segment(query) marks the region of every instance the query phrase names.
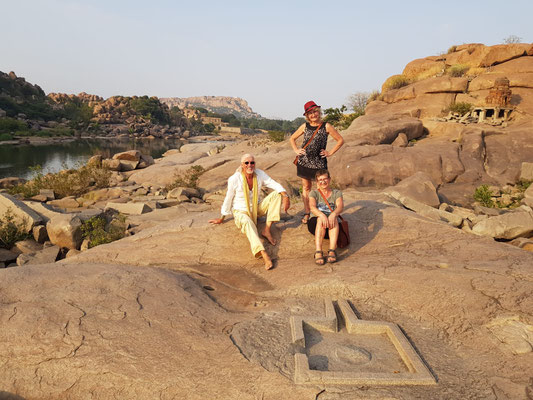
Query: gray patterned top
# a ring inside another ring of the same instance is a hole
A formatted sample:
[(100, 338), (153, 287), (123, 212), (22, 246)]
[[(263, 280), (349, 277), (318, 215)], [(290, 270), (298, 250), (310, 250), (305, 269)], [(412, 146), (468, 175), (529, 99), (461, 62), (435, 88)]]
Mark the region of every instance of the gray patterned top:
[[(325, 202), (323, 197), (317, 189), (312, 189), (309, 195), (310, 198), (314, 198), (316, 201), (317, 209), (323, 213), (327, 216), (331, 215), (331, 210)], [(338, 198), (343, 198), (343, 192), (337, 189), (332, 189), (332, 193), (327, 199), (330, 206), (332, 210), (336, 210), (336, 202)]]

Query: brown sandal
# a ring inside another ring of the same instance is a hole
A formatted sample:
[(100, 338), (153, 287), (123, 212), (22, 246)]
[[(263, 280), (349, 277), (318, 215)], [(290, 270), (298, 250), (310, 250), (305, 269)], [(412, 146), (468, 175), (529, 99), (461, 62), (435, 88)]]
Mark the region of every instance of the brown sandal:
[[(315, 262), (315, 264), (320, 265), (324, 265), (325, 263), (324, 256), (322, 251), (316, 251), (314, 256)], [(320, 256), (318, 257), (315, 255), (320, 254)]]
[[(330, 249), (328, 250), (327, 261), (329, 263), (334, 263), (337, 261), (337, 257), (336, 250), (332, 249)], [(333, 254), (333, 255), (331, 254), (332, 252)]]

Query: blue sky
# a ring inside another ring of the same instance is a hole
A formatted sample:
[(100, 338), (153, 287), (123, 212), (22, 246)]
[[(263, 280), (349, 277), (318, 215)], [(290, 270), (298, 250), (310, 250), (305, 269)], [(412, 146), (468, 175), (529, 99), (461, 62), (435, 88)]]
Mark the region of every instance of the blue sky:
[(321, 1), (180, 1), (92, 0), (0, 0), (3, 18), (0, 27), (0, 71), (11, 71), (42, 87), (45, 92), (79, 93), (83, 91), (106, 98), (115, 95), (152, 95), (160, 97), (183, 97), (209, 95), (242, 97), (257, 112), (266, 117), (292, 119), (302, 115), (304, 102), (312, 99), (324, 107), (339, 107), (353, 92), (378, 90), (387, 77), (401, 72), (409, 61), (447, 51), (453, 44), (470, 43), (498, 44), (511, 34), (521, 37), (524, 42), (533, 42), (533, 1), (393, 1)]

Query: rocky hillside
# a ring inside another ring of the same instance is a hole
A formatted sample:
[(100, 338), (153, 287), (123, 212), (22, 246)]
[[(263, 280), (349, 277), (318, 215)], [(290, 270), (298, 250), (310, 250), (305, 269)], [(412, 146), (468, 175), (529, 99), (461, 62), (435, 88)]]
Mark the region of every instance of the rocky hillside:
[[(441, 200), (463, 205), (471, 204), (474, 189), (481, 184), (494, 185), (509, 191), (520, 178), (520, 170), (523, 162), (531, 162), (533, 155), (533, 49), (531, 44), (521, 44), (490, 46), (471, 44), (451, 48), (448, 54), (428, 57), (410, 62), (402, 73), (385, 80), (380, 98), (369, 103), (364, 116), (357, 118), (343, 134), (347, 143), (332, 161), (332, 171), (341, 185), (383, 187), (394, 184), (421, 170), (430, 175), (438, 189)], [(453, 111), (458, 104), (471, 110), (463, 114)]]
[(105, 100), (99, 96), (82, 93), (75, 95), (69, 95), (61, 93), (49, 93), (48, 98), (55, 104), (63, 106), (72, 102), (84, 104), (91, 108), (90, 124), (98, 126), (100, 130), (109, 134), (120, 134), (132, 136), (147, 136), (162, 137), (170, 135), (178, 135), (188, 128), (187, 120), (179, 113), (171, 113), (166, 105), (159, 101), (158, 97), (138, 96), (113, 96)]
[(58, 116), (47, 102), (45, 93), (38, 85), (34, 85), (28, 82), (22, 77), (18, 77), (13, 71), (6, 73), (0, 71), (0, 118), (5, 117), (15, 117), (20, 114), (27, 118), (48, 120), (56, 118)]
[(115, 96), (105, 99), (99, 96), (85, 93), (76, 94), (52, 93), (46, 95), (38, 85), (34, 85), (12, 72), (8, 74), (0, 72), (0, 134), (8, 135), (8, 140), (14, 136), (20, 137), (29, 136), (67, 136), (87, 134), (116, 136), (121, 135), (135, 137), (175, 137), (188, 136), (194, 133), (187, 119), (177, 110), (172, 111), (156, 97), (140, 96)]
[(215, 113), (224, 114), (233, 114), (239, 118), (261, 118), (261, 116), (253, 111), (249, 106), (246, 100), (236, 97), (214, 96), (202, 96), (198, 97), (178, 98), (177, 97), (167, 98), (160, 98), (161, 101), (171, 107), (176, 106), (181, 109), (191, 107), (201, 107)]
[(508, 105), (515, 108), (510, 120), (515, 121), (524, 116), (528, 118), (533, 118), (533, 44), (517, 44), (486, 46), (482, 44), (466, 44), (458, 46), (452, 46), (446, 54), (414, 60), (407, 64), (401, 74), (390, 77), (383, 83), (381, 100), (370, 103), (366, 110), (366, 114), (374, 114), (383, 111), (390, 113), (398, 112), (420, 118), (443, 116), (443, 111), (449, 108), (450, 104), (466, 102), (475, 106), (486, 106), (488, 93), (495, 88), (497, 79), (506, 78), (512, 94)]
[(12, 71), (8, 74), (0, 71), (0, 96), (3, 98), (11, 98), (19, 102), (34, 100), (44, 100), (45, 94), (43, 90), (38, 85), (34, 85), (28, 82), (23, 78), (18, 76)]

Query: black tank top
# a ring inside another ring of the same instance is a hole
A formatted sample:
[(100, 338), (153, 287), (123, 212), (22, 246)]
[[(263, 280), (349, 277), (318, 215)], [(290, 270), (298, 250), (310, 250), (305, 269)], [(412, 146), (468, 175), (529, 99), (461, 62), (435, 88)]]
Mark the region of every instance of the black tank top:
[[(321, 127), (307, 147), (305, 148), (306, 154), (299, 157), (299, 164), (305, 167), (315, 169), (327, 169), (327, 161), (325, 157), (323, 159), (320, 155), (321, 150), (326, 149), (328, 137), (328, 134), (326, 130), (326, 123), (323, 123)], [(302, 147), (308, 142), (317, 128), (317, 126), (314, 127), (307, 123), (304, 131)]]

